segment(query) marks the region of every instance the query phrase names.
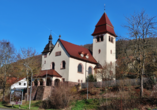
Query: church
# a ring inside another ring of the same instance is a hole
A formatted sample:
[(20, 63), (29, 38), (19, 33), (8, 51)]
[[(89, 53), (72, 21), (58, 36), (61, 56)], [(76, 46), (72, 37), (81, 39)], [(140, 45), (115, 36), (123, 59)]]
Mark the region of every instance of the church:
[[(106, 62), (112, 64), (115, 68), (116, 55), (116, 35), (114, 31), (114, 28), (106, 13), (104, 12), (102, 16), (96, 25), (95, 28), (94, 32), (92, 33), (93, 43), (93, 55), (87, 48), (81, 47), (83, 46), (76, 45), (60, 38), (56, 41), (55, 45), (52, 44), (52, 36), (50, 33), (49, 37), (49, 41), (47, 45), (45, 47), (42, 53), (42, 57), (41, 72), (39, 75), (37, 75), (34, 81), (33, 85), (40, 86), (40, 85), (47, 86), (58, 86), (60, 82), (65, 83), (69, 85), (73, 85), (86, 82), (86, 80), (87, 76), (91, 74), (95, 75), (97, 69), (102, 69)], [(111, 71), (114, 76), (115, 76), (115, 69)]]

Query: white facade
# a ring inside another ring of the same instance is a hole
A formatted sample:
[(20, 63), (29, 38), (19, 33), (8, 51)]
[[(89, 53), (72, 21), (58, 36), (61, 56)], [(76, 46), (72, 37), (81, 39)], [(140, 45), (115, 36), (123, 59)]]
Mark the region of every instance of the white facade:
[[(93, 36), (93, 57), (97, 60), (95, 61), (99, 62), (103, 67), (105, 63), (111, 63), (109, 62), (115, 63), (116, 59), (116, 37), (115, 37), (110, 34), (106, 33), (107, 34), (103, 34), (103, 41), (97, 42), (97, 36)], [(109, 41), (109, 36), (113, 38), (113, 43)], [(100, 49), (100, 54), (99, 52)]]
[[(92, 68), (92, 72), (94, 75), (94, 70), (95, 64), (89, 63), (85, 61), (80, 60), (73, 58), (70, 57), (70, 56), (65, 49), (59, 40), (58, 41), (55, 46), (52, 52), (47, 54), (47, 56), (45, 59), (43, 54), (42, 56), (42, 70), (47, 70), (52, 69), (52, 62), (56, 63), (55, 64), (55, 71), (59, 73), (62, 77), (63, 79), (64, 77), (65, 81), (74, 82), (84, 82), (86, 81), (86, 77), (88, 74), (88, 68), (90, 67)], [(81, 64), (83, 68), (83, 70), (82, 68), (83, 73), (79, 73), (78, 70), (78, 65)], [(66, 66), (65, 69), (61, 69), (61, 65), (62, 61), (65, 61), (66, 62)], [(61, 51), (61, 55), (59, 56), (55, 56), (55, 53), (59, 51)]]
[[(94, 74), (94, 70), (95, 64), (90, 63), (76, 59), (72, 58), (71, 57), (69, 63), (70, 61), (69, 65), (70, 63), (69, 68), (69, 81), (74, 82), (78, 82), (78, 80), (81, 82), (86, 82), (86, 78), (88, 75), (88, 68), (91, 67), (92, 69), (92, 74)], [(77, 69), (78, 69), (78, 65), (81, 64), (83, 68), (82, 71), (84, 72), (80, 73), (79, 73)]]
[[(45, 59), (43, 54), (42, 56), (42, 70), (47, 70), (52, 69), (52, 62), (56, 63), (55, 64), (55, 69), (64, 79), (65, 77), (65, 81), (68, 81), (69, 65), (69, 58), (70, 58), (68, 53), (66, 51), (63, 46), (60, 42), (61, 41), (58, 41), (55, 46), (52, 52), (47, 53), (47, 57)], [(61, 62), (64, 61), (66, 62), (66, 66), (65, 69), (61, 69)], [(59, 56), (55, 56), (55, 53), (59, 51), (61, 51), (61, 55)], [(46, 60), (46, 65), (45, 63)]]
[(23, 78), (23, 79), (11, 85), (11, 89), (16, 89), (14, 88), (19, 89), (23, 89), (27, 88), (27, 82), (26, 78)]
[[(103, 37), (103, 41), (101, 41), (97, 42), (97, 37), (99, 36), (93, 36), (93, 56), (96, 60), (98, 62), (103, 66), (105, 66), (106, 62), (108, 64), (112, 64), (112, 69), (113, 67), (112, 71), (114, 76), (115, 74), (115, 70), (116, 54), (116, 37), (115, 37), (112, 35), (108, 33), (102, 35)], [(113, 42), (109, 41), (109, 37), (112, 38), (113, 38)]]

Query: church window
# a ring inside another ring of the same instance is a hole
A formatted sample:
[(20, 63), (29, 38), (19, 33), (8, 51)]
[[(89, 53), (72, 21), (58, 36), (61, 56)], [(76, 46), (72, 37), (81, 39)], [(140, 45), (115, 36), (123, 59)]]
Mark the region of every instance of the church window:
[(61, 63), (61, 69), (65, 69), (66, 65), (66, 63), (67, 62), (63, 61)]
[(101, 50), (99, 48), (98, 52), (100, 55)]
[(55, 68), (55, 64), (56, 63), (52, 62), (52, 67), (53, 71)]
[(59, 51), (55, 53), (55, 56), (60, 56), (61, 55), (61, 51)]
[(89, 67), (88, 70), (88, 74), (91, 75), (92, 73), (92, 67)]
[(103, 36), (100, 36), (101, 40), (102, 42), (103, 40)]
[(82, 65), (80, 63), (78, 66), (78, 72), (81, 73), (82, 73)]

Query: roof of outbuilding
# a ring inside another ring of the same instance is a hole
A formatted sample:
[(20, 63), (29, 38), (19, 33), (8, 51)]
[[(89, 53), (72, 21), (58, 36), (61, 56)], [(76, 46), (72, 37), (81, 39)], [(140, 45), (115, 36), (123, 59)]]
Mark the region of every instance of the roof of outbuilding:
[(100, 65), (98, 62), (94, 68), (95, 69), (102, 69), (101, 63)]
[[(80, 60), (92, 63), (96, 64), (97, 62), (91, 54), (89, 50), (88, 49), (81, 46), (76, 45), (60, 39), (58, 40), (61, 42), (65, 49), (68, 53), (70, 56), (70, 57)], [(82, 53), (85, 55), (83, 57), (79, 54)], [(86, 58), (86, 56), (87, 55), (90, 57)]]
[(33, 77), (41, 77), (46, 76), (46, 74), (50, 76), (62, 77), (59, 73), (52, 69), (48, 70), (41, 70), (39, 74), (40, 75), (36, 75)]
[(95, 27), (95, 29), (92, 35), (94, 36), (95, 35), (107, 33), (109, 33), (116, 37), (116, 35), (114, 31), (114, 28), (108, 17), (106, 13), (104, 13), (100, 19)]

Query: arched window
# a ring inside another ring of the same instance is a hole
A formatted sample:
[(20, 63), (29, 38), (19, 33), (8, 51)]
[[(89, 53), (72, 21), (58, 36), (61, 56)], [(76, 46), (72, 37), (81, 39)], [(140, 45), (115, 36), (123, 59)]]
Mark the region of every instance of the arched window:
[(52, 67), (53, 71), (55, 68), (55, 64), (56, 63), (52, 62)]
[(82, 73), (82, 65), (80, 63), (78, 66), (78, 72)]
[(61, 69), (65, 69), (66, 67), (66, 63), (67, 62), (63, 61), (61, 63)]
[(89, 67), (88, 70), (88, 74), (91, 75), (92, 73), (92, 67)]

